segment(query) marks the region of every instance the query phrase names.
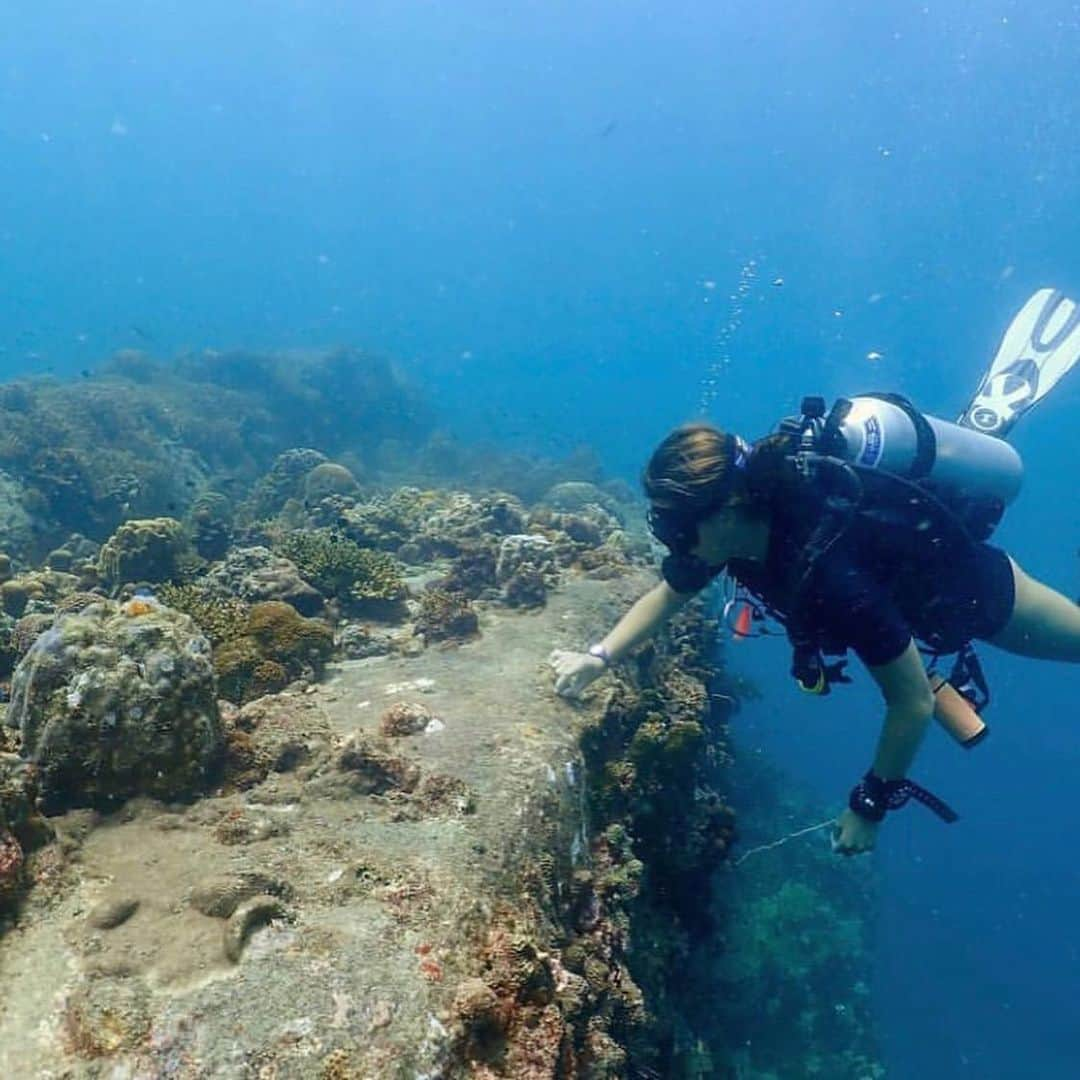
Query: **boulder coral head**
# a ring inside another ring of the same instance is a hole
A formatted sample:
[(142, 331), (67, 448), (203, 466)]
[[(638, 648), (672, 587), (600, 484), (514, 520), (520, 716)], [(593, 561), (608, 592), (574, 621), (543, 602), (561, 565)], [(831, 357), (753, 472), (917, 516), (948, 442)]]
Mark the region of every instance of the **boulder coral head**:
[(183, 527), (178, 520), (168, 517), (130, 520), (121, 525), (103, 546), (99, 555), (98, 568), (103, 580), (113, 586), (133, 582), (164, 582), (176, 577), (179, 571), (181, 558), (188, 546)]
[(23, 753), (38, 766), (43, 805), (51, 811), (82, 805), (108, 806), (138, 793), (169, 800), (193, 797), (206, 786), (219, 762), (223, 746), (209, 642), (189, 618), (148, 598), (138, 597), (124, 605), (104, 600), (83, 610), (58, 617), (52, 628), (41, 634), (15, 670), (7, 721), (20, 729)]
[(311, 505), (331, 496), (355, 496), (358, 491), (358, 484), (351, 471), (343, 465), (333, 462), (324, 462), (314, 467), (303, 479), (303, 494), (305, 503)]

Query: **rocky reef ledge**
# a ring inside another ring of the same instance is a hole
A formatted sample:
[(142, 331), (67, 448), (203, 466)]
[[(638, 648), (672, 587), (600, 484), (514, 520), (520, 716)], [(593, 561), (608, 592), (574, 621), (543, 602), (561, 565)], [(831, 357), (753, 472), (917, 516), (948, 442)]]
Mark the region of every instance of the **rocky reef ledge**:
[[(550, 647), (585, 642), (654, 579), (637, 568), (609, 581), (570, 577), (540, 611), (489, 610), (482, 615), (482, 634), (457, 647), (342, 661), (319, 684), (295, 684), (222, 717), (229, 730), (230, 781), (190, 805), (133, 798), (111, 814), (77, 808), (49, 818), (57, 838), (26, 857), (31, 887), (17, 919), (0, 939), (0, 1075), (7, 1077), (515, 1077), (667, 1075), (678, 995), (667, 934), (635, 941), (632, 913), (650, 869), (684, 885), (716, 866), (730, 837), (731, 816), (713, 795), (695, 808), (724, 754), (707, 730), (710, 701), (704, 682), (665, 663), (662, 650), (682, 649), (681, 668), (695, 647), (688, 625), (618, 678), (605, 677), (582, 706), (555, 698), (546, 659)], [(637, 851), (629, 838), (632, 799), (679, 779), (702, 787), (677, 791), (685, 810), (672, 819), (646, 813), (637, 823)], [(643, 866), (642, 841), (668, 866)], [(634, 945), (652, 956), (632, 974)], [(669, 681), (662, 697), (648, 682)]]
[[(623, 482), (606, 479), (587, 450), (558, 463), (461, 443), (437, 430), (432, 412), (387, 361), (353, 349), (298, 355), (202, 354), (166, 362), (124, 353), (76, 385), (28, 380), (0, 385), (0, 999), (0, 1080), (433, 1080), (880, 1079), (866, 974), (870, 875), (812, 843), (774, 844), (826, 813), (751, 753), (733, 763), (727, 724), (748, 692), (726, 669), (707, 600), (690, 603), (662, 634), (570, 703), (554, 695), (548, 653), (592, 641), (657, 578), (639, 502)], [(753, 861), (728, 860), (734, 829), (734, 803)]]

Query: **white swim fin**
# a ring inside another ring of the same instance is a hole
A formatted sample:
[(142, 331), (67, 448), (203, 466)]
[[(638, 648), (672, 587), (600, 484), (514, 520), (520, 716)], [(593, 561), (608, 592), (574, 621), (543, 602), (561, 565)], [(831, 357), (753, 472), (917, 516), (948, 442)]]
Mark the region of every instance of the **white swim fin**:
[(994, 359), (973, 399), (960, 417), (958, 423), (984, 433), (1004, 438), (1018, 419), (1039, 402), (1080, 359), (1080, 306), (1057, 290), (1046, 288), (1035, 293), (1016, 316), (1006, 332)]

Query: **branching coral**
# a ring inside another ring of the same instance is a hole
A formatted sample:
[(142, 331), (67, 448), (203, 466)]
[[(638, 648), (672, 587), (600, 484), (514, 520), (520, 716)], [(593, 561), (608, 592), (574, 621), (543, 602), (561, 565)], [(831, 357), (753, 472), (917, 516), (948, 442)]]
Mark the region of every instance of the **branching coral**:
[(303, 577), (325, 595), (353, 604), (369, 602), (391, 604), (401, 601), (407, 593), (398, 563), (387, 553), (366, 549), (334, 530), (319, 529), (315, 530), (300, 530), (286, 534), (277, 544), (278, 552), (295, 563)]
[(251, 606), (242, 600), (210, 592), (190, 583), (167, 583), (157, 590), (157, 596), (165, 605), (190, 616), (214, 646), (245, 634)]

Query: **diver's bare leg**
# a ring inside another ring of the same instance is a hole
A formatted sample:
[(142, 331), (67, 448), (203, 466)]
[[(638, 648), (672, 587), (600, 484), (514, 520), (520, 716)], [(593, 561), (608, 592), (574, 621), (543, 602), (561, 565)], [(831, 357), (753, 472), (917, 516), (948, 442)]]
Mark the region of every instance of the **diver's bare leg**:
[(1016, 600), (1010, 620), (999, 634), (989, 640), (994, 645), (1016, 654), (1041, 659), (1080, 662), (1080, 607), (1070, 599), (1027, 575), (1012, 559)]

